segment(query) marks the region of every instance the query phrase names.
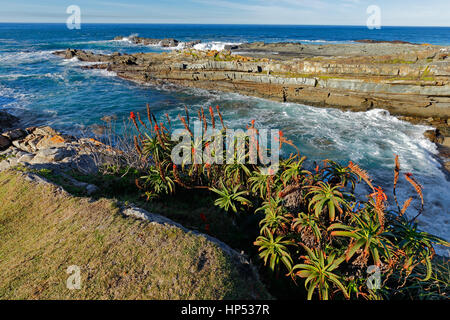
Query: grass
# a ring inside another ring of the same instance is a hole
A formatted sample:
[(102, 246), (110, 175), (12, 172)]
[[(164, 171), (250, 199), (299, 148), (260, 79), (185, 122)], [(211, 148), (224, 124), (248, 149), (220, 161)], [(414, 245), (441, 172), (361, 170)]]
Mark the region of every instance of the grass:
[(5, 155), (0, 155), (0, 162), (4, 160), (11, 159), (9, 158), (13, 158), (16, 156), (10, 155), (9, 155), (3, 154)]
[[(21, 173), (9, 171), (0, 174), (0, 271), (2, 277), (0, 284), (0, 299), (248, 299), (269, 297), (262, 285), (244, 268), (236, 263), (214, 244), (202, 237), (186, 233), (177, 228), (161, 226), (123, 216), (115, 201), (102, 198), (95, 200), (70, 196), (50, 185), (42, 186), (25, 180)], [(72, 264), (81, 268), (82, 290), (70, 290), (66, 289), (67, 269)]]
[[(96, 185), (100, 190), (91, 197), (98, 199), (107, 198), (127, 204), (132, 203), (150, 212), (165, 216), (189, 229), (210, 235), (222, 241), (239, 252), (244, 251), (259, 270), (261, 279), (271, 294), (279, 299), (290, 299), (294, 296), (303, 298), (303, 287), (295, 285), (285, 277), (274, 277), (261, 263), (257, 249), (252, 243), (259, 234), (258, 222), (263, 218), (260, 214), (250, 215), (230, 216), (214, 205), (215, 198), (208, 192), (200, 190), (178, 190), (177, 196), (167, 196), (149, 201), (142, 197), (135, 184), (135, 179), (143, 174), (133, 170), (122, 169), (120, 170), (114, 169), (104, 171), (112, 173), (84, 175), (76, 171), (66, 173), (79, 181)], [(62, 184), (59, 176), (55, 174), (50, 174), (46, 171), (41, 170), (33, 172), (54, 183), (60, 185), (71, 194), (72, 186)], [(202, 220), (202, 215), (206, 220)]]

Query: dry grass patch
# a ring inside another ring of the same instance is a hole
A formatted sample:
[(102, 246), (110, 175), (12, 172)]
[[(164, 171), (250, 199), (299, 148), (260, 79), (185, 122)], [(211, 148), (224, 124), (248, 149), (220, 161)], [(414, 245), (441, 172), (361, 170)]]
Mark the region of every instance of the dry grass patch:
[[(248, 267), (238, 264), (214, 244), (199, 236), (184, 232), (176, 227), (167, 227), (124, 217), (113, 201), (104, 199), (93, 202), (88, 199), (73, 197), (55, 187), (26, 181), (21, 173), (8, 172), (0, 174), (0, 278), (0, 299), (238, 299), (269, 298), (267, 292)], [(82, 290), (67, 290), (66, 281), (69, 276), (66, 271), (72, 264), (81, 268)]]

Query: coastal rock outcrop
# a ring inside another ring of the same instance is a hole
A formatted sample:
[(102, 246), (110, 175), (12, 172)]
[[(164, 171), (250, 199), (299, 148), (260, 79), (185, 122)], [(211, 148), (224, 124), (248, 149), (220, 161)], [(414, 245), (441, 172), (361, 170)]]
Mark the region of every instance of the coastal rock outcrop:
[[(181, 52), (176, 51), (159, 54), (153, 53), (141, 53), (130, 55), (104, 55), (83, 51), (68, 50), (54, 53), (62, 57), (69, 57), (75, 54), (79, 60), (100, 63), (84, 67), (91, 69), (105, 69), (116, 72), (119, 77), (133, 81), (155, 83), (168, 82), (181, 85), (213, 90), (229, 91), (281, 101), (307, 104), (322, 107), (335, 107), (348, 110), (361, 111), (376, 108), (387, 109), (392, 115), (398, 115), (427, 118), (433, 117), (447, 120), (450, 116), (450, 63), (437, 57), (448, 48), (422, 46), (405, 44), (365, 44), (358, 50), (364, 50), (368, 46), (374, 46), (371, 50), (375, 55), (355, 55), (353, 47), (333, 45), (312, 47), (296, 43), (276, 44), (253, 43), (239, 46), (240, 49), (247, 47), (250, 51), (247, 56), (241, 56), (228, 51), (201, 51), (189, 49)], [(255, 52), (271, 50), (276, 48), (281, 49), (291, 48), (298, 58), (285, 58), (277, 60), (256, 57)], [(305, 57), (296, 52), (300, 48), (314, 55)], [(329, 56), (348, 49), (350, 53), (345, 56)], [(385, 52), (376, 50), (390, 48)]]
[(126, 37), (118, 36), (113, 39), (116, 41), (128, 41), (135, 44), (147, 46), (157, 46), (165, 48), (173, 48), (178, 47), (181, 43), (183, 48), (191, 48), (200, 43), (201, 43), (201, 40), (195, 40), (186, 42), (182, 42), (176, 39), (170, 38), (158, 39), (139, 37), (134, 35)]
[(104, 69), (115, 72), (121, 78), (141, 83), (163, 84), (170, 83), (182, 86), (239, 93), (284, 102), (300, 103), (320, 107), (330, 107), (353, 111), (365, 111), (376, 108), (383, 109), (407, 121), (431, 125), (438, 129), (434, 135), (430, 132), (425, 135), (434, 142), (444, 145), (450, 143), (450, 131), (448, 121), (450, 117), (450, 60), (444, 57), (450, 53), (449, 47), (400, 43), (365, 43), (334, 45), (308, 45), (297, 43), (264, 43), (260, 42), (231, 46), (223, 51), (204, 51), (189, 49), (160, 53), (149, 53), (101, 55), (86, 51), (68, 49), (54, 54), (64, 58), (75, 55), (80, 61), (98, 62), (83, 68), (90, 69)]
[(98, 141), (91, 138), (78, 138), (60, 133), (50, 127), (46, 126), (45, 127), (29, 128), (25, 130), (19, 129), (6, 132), (0, 135), (0, 172), (15, 167), (20, 166), (26, 171), (32, 172), (44, 170), (51, 170), (54, 174), (64, 178), (67, 183), (78, 188), (84, 189), (88, 195), (96, 192), (97, 188), (95, 185), (77, 181), (65, 173), (71, 171), (77, 171), (86, 174), (95, 174), (98, 170), (99, 166), (106, 163), (112, 159), (118, 158), (120, 154), (120, 150), (114, 150), (110, 147)]

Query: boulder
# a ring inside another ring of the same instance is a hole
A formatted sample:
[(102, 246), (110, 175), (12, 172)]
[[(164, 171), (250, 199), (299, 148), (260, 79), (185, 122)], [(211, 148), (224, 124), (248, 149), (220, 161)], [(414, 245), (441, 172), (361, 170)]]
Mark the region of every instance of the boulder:
[(52, 147), (56, 147), (63, 146), (67, 141), (65, 138), (60, 135), (55, 135), (51, 136), (46, 136), (39, 141), (36, 145), (36, 149), (47, 149)]
[(57, 162), (62, 160), (72, 155), (72, 154), (69, 150), (62, 148), (47, 148), (49, 149), (45, 149), (39, 150), (34, 158), (31, 162), (32, 164), (49, 163)]
[(12, 143), (11, 142), (7, 137), (0, 135), (0, 151), (5, 150), (10, 147)]
[(3, 136), (8, 138), (9, 140), (14, 141), (22, 139), (27, 136), (27, 132), (21, 129), (14, 129), (16, 130), (9, 131), (2, 134)]
[(179, 42), (178, 40), (171, 38), (167, 38), (169, 39), (164, 39), (160, 41), (159, 45), (163, 47), (174, 47), (178, 46)]
[(17, 117), (16, 117), (10, 114), (5, 111), (0, 111), (0, 132), (6, 129), (11, 128), (20, 121), (19, 120)]
[(185, 48), (191, 48), (195, 46), (196, 45), (201, 43), (201, 40), (196, 40), (194, 41), (190, 41), (185, 43)]

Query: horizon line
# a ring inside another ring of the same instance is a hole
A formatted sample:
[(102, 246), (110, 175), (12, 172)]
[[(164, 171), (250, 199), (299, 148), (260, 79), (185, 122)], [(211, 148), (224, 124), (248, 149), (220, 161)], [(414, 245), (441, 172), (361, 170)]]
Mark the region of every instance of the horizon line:
[[(365, 25), (355, 25), (347, 24), (338, 25), (316, 24), (263, 24), (241, 23), (187, 23), (167, 22), (163, 23), (151, 22), (85, 22), (84, 25), (94, 25), (98, 24), (109, 25), (171, 25), (205, 25), (228, 26), (233, 26), (231, 25), (240, 26), (314, 26), (337, 27), (368, 27)], [(382, 25), (381, 28), (392, 27), (412, 27), (435, 28), (450, 28), (450, 26), (434, 25)], [(65, 22), (37, 22), (33, 21), (29, 22), (6, 22), (0, 21), (0, 24), (44, 24), (65, 25)]]

